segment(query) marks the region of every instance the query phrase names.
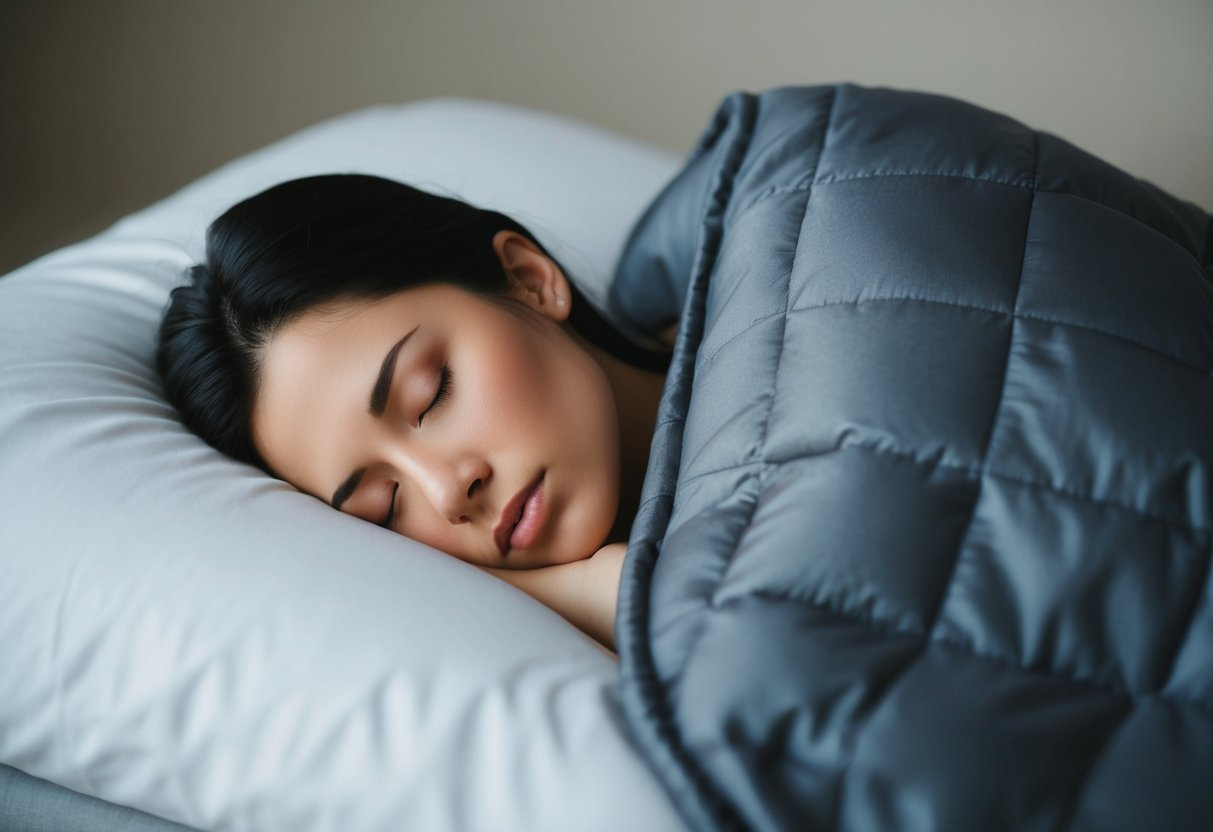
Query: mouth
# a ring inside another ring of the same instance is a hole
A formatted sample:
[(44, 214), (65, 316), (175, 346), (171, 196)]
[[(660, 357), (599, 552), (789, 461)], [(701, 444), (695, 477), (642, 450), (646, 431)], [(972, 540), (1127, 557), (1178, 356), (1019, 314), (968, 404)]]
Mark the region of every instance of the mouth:
[(543, 499), (543, 487), (545, 472), (541, 471), (538, 477), (519, 492), (507, 503), (502, 513), (501, 518), (494, 531), (494, 541), (502, 557), (506, 557), (512, 549), (524, 550), (533, 544), (538, 537), (545, 518)]

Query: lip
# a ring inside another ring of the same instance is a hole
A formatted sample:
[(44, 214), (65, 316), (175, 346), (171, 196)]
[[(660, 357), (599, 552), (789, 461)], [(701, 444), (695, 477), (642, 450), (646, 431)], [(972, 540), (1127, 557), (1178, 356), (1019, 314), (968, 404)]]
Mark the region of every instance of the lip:
[(528, 500), (543, 481), (546, 472), (541, 471), (539, 475), (529, 484), (517, 493), (506, 505), (494, 530), (494, 541), (502, 557), (506, 556), (510, 549), (510, 539), (516, 527), (521, 519)]

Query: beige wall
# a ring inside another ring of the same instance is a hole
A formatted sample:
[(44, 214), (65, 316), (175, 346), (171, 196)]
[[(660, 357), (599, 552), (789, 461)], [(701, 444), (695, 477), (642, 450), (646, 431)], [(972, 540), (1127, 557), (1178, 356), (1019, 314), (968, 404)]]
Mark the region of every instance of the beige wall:
[(117, 0), (0, 0), (0, 274), (42, 252), (100, 230), (117, 218), (167, 194), (226, 160), (322, 118), (367, 105), (439, 95), (464, 95), (505, 100), (565, 113), (679, 150), (688, 148), (723, 93), (736, 89), (843, 80), (938, 91), (973, 100), (1070, 139), (1175, 193), (1213, 208), (1213, 0), (646, 0), (419, 0), (388, 2)]

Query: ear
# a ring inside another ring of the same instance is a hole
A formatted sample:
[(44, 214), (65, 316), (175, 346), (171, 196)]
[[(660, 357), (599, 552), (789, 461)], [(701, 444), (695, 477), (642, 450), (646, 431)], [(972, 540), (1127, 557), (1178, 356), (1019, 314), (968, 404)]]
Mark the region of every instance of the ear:
[(554, 321), (562, 322), (568, 318), (572, 304), (571, 290), (567, 278), (555, 261), (543, 254), (533, 242), (520, 233), (510, 230), (503, 230), (496, 233), (492, 240), (493, 248), (510, 280), (506, 295), (525, 304)]

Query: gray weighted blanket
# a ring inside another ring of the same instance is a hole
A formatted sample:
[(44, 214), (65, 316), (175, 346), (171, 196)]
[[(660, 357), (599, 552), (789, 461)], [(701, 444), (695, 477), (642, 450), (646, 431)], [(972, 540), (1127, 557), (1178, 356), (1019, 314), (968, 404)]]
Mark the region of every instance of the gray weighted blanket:
[(1213, 289), (1209, 215), (1055, 138), (975, 106), (936, 96), (840, 85), (733, 94), (725, 99), (683, 169), (642, 217), (629, 240), (612, 290), (612, 314), (634, 330), (654, 331), (678, 319), (680, 328), (642, 502), (623, 574), (617, 628), (626, 715), (640, 746), (692, 825), (699, 829), (991, 830), (1002, 829), (1213, 829)]

